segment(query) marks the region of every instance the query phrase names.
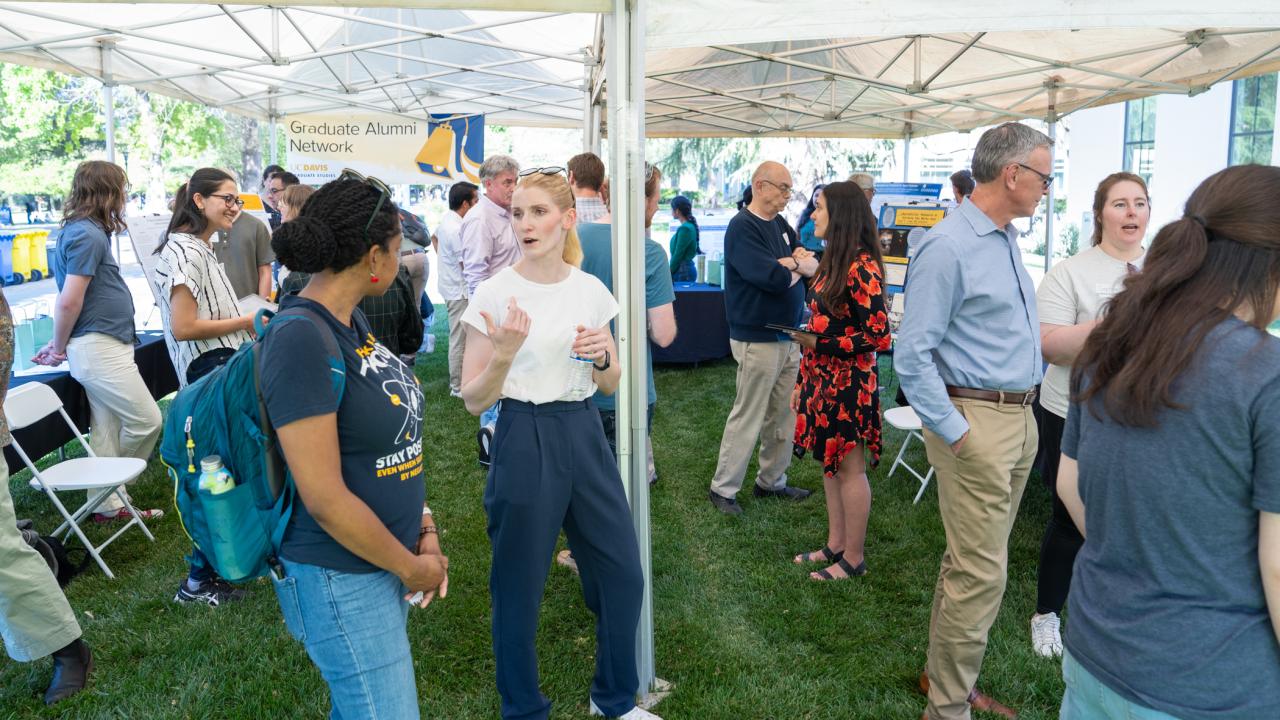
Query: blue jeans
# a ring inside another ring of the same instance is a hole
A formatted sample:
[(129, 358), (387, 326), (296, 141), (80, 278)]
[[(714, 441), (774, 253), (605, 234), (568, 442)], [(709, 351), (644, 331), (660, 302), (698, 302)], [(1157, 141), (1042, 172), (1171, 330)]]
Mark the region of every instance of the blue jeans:
[(687, 260), (678, 265), (676, 270), (672, 272), (672, 278), (673, 282), (694, 282), (697, 278), (697, 274), (695, 264), (692, 260)]
[(1060, 720), (1178, 720), (1174, 716), (1131, 702), (1102, 683), (1075, 660), (1070, 653), (1064, 650), (1062, 668), (1066, 688), (1060, 711)]
[(283, 580), (272, 579), (287, 629), (303, 646), (331, 689), (331, 720), (414, 720), (420, 717), (414, 669), (406, 631), (408, 605), (403, 598), (407, 590), (397, 577), (388, 572), (348, 573), (282, 559), (286, 574)]

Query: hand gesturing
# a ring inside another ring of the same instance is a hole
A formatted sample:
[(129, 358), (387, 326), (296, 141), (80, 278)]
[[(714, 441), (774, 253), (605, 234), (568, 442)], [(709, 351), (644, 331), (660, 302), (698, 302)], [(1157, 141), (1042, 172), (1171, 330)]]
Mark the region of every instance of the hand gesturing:
[(491, 316), (485, 311), (479, 312), (486, 324), (486, 331), (496, 354), (507, 359), (513, 358), (521, 347), (528, 334), (530, 326), (530, 319), (527, 313), (519, 308), (513, 296), (508, 302), (506, 315), (501, 325), (496, 326)]

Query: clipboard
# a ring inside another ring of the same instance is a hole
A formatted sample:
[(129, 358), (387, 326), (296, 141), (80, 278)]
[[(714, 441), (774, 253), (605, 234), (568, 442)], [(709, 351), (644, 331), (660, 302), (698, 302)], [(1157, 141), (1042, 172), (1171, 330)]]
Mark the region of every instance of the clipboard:
[(794, 333), (808, 335), (818, 338), (824, 338), (831, 339), (833, 336), (803, 328), (771, 323), (766, 323), (763, 327), (782, 333)]

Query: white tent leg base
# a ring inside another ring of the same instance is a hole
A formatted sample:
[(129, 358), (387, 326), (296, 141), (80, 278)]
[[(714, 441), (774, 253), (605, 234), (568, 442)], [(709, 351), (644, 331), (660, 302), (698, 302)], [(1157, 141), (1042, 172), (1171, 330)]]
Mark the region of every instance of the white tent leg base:
[(654, 678), (653, 685), (651, 691), (640, 698), (637, 705), (643, 709), (648, 710), (652, 710), (663, 700), (670, 695), (674, 688), (673, 684), (660, 678)]

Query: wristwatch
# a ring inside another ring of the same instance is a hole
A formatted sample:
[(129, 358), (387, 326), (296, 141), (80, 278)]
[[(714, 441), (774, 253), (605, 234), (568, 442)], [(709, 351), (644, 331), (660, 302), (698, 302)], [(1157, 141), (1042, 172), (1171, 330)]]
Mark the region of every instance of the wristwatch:
[(592, 367), (598, 371), (604, 371), (610, 368), (611, 364), (611, 359), (609, 351), (605, 349), (604, 361), (603, 365), (597, 365), (593, 362)]

